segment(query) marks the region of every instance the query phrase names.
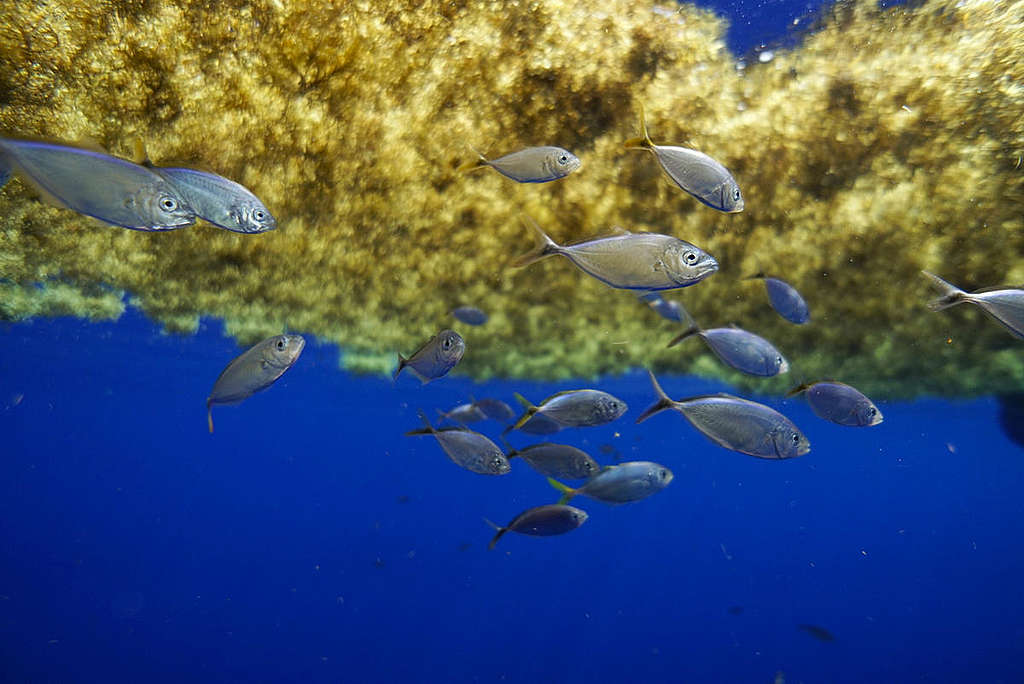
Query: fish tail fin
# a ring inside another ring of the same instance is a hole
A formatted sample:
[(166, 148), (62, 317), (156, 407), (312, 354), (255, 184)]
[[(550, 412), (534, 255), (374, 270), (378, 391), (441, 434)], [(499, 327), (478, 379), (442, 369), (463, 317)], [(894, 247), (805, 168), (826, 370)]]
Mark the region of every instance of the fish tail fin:
[(562, 497), (558, 500), (558, 505), (564, 505), (569, 501), (577, 494), (577, 490), (570, 487), (548, 476), (547, 480), (550, 485), (558, 491), (562, 493)]
[(922, 270), (922, 274), (929, 278), (931, 282), (942, 294), (928, 303), (928, 308), (933, 311), (939, 311), (961, 303), (967, 300), (969, 295), (964, 291), (948, 282), (936, 275)]
[(510, 444), (505, 438), (503, 433), (499, 437), (503, 444), (506, 450), (506, 459), (511, 459), (519, 455), (518, 453)]
[(642, 103), (639, 104), (640, 112), (640, 119), (641, 137), (632, 138), (622, 143), (626, 149), (644, 149), (649, 150), (655, 147), (649, 136), (646, 125), (645, 114), (644, 108)]
[(690, 319), (690, 326), (683, 332), (675, 337), (667, 346), (669, 348), (678, 344), (689, 337), (700, 333), (701, 329)]
[(487, 167), (490, 163), (481, 152), (471, 145), (469, 146), (477, 156), (477, 158), (466, 162), (462, 164), (457, 168), (457, 172), (469, 172)]
[(670, 398), (669, 398), (660, 385), (653, 373), (648, 369), (648, 373), (654, 390), (657, 396), (657, 401), (642, 412), (634, 422), (638, 424), (650, 417), (666, 409), (672, 408), (676, 403)]
[(137, 136), (134, 140), (133, 147), (134, 148), (133, 161), (137, 164), (148, 167), (152, 167), (153, 165), (148, 155), (144, 141), (141, 136)]
[(496, 534), (491, 540), (488, 545), (488, 550), (493, 550), (499, 540), (508, 530), (507, 528), (496, 524), (486, 518), (482, 519), (490, 526), (496, 530)]
[(532, 404), (519, 393), (514, 393), (515, 398), (523, 405), (526, 410), (522, 416), (512, 425), (507, 428), (502, 434), (519, 428), (527, 422), (539, 409), (538, 407)]
[(417, 429), (408, 431), (404, 434), (407, 436), (414, 436), (419, 435), (432, 434), (436, 432), (435, 428), (431, 424), (425, 413), (419, 409), (418, 414), (424, 427)]
[(207, 405), (208, 419), (208, 429), (210, 434), (213, 434), (214, 428), (212, 417), (212, 403), (208, 398), (206, 405)]
[(785, 398), (791, 398), (805, 391), (811, 387), (811, 383), (804, 382), (795, 387), (790, 390), (785, 394)]
[(528, 216), (522, 215), (521, 218), (524, 224), (533, 229), (539, 238), (537, 246), (533, 250), (514, 259), (511, 263), (512, 266), (517, 268), (526, 266), (540, 260), (552, 255), (561, 253), (562, 247), (555, 242), (541, 229), (539, 225)]
[(407, 366), (408, 361), (399, 351), (398, 356), (398, 365), (392, 376), (393, 381), (396, 381), (398, 377), (402, 370)]

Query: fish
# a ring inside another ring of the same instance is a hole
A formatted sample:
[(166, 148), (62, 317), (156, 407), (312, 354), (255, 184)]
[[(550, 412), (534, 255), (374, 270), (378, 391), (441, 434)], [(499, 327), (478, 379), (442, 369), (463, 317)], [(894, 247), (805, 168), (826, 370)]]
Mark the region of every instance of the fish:
[(804, 392), (812, 410), (818, 417), (840, 425), (856, 427), (861, 427), (877, 425), (883, 421), (883, 416), (870, 399), (853, 387), (837, 381), (821, 381), (812, 383), (804, 383), (787, 392), (786, 397), (791, 397)]
[(653, 154), (671, 180), (680, 188), (707, 206), (725, 213), (736, 213), (744, 210), (744, 201), (738, 184), (727, 168), (707, 154), (691, 149), (682, 147), (657, 145), (652, 142), (648, 134), (643, 110), (641, 106), (641, 137), (630, 139), (624, 143), (624, 148), (647, 150)]
[(424, 384), (446, 375), (461, 359), (465, 352), (465, 343), (462, 337), (456, 332), (447, 328), (432, 337), (408, 358), (398, 354), (398, 365), (392, 377), (395, 381), (404, 368), (408, 367), (413, 374)]
[(835, 640), (834, 635), (828, 630), (819, 626), (811, 624), (798, 624), (797, 628), (805, 632), (820, 641), (827, 642), (831, 642)]
[(506, 452), (506, 458), (511, 459), (517, 457), (521, 458), (534, 470), (540, 474), (556, 478), (571, 479), (586, 479), (597, 473), (601, 469), (595, 460), (585, 452), (573, 446), (553, 443), (545, 442), (528, 446), (518, 450), (510, 449)]
[(0, 138), (0, 166), (9, 173), (16, 172), (47, 201), (109, 224), (140, 231), (166, 231), (189, 226), (195, 222), (196, 213), (182, 193), (171, 183), (148, 168), (108, 154), (70, 146), (41, 142)]
[(637, 424), (666, 409), (676, 409), (699, 431), (719, 446), (755, 457), (767, 459), (786, 459), (800, 456), (810, 452), (810, 442), (788, 418), (771, 408), (759, 403), (726, 394), (702, 395), (674, 401), (666, 395), (653, 374), (647, 370), (658, 399), (637, 418)]
[(305, 346), (305, 339), (300, 335), (290, 334), (274, 335), (256, 344), (234, 359), (223, 370), (215, 382), (206, 402), (208, 413), (208, 431), (213, 434), (212, 407), (216, 405), (226, 405), (237, 404), (255, 393), (266, 389), (279, 379), (298, 359)]
[(406, 436), (433, 435), (449, 459), (457, 465), (472, 472), (485, 475), (504, 475), (511, 471), (509, 462), (500, 448), (484, 435), (465, 428), (457, 428), (453, 427), (436, 429), (431, 425), (425, 414), (419, 413), (425, 428), (405, 432)]
[(518, 428), (519, 431), (528, 434), (541, 436), (553, 434), (558, 432), (564, 427), (557, 422), (541, 413), (536, 413)]
[(691, 319), (688, 313), (678, 301), (665, 300), (657, 293), (641, 294), (641, 299), (645, 301), (650, 307), (654, 311), (667, 320), (678, 322), (686, 321)]
[(673, 479), (673, 473), (666, 467), (653, 462), (635, 461), (605, 467), (599, 472), (578, 488), (571, 488), (552, 478), (548, 478), (549, 484), (563, 494), (558, 504), (564, 504), (579, 494), (607, 504), (615, 505), (639, 501), (664, 489)]
[(760, 336), (737, 327), (721, 328), (703, 330), (693, 325), (670, 342), (667, 346), (671, 347), (694, 335), (701, 337), (718, 357), (727, 365), (746, 374), (763, 377), (771, 377), (788, 372), (789, 364), (779, 351), (769, 342)]
[(496, 533), (488, 545), (488, 550), (493, 550), (500, 539), (505, 533), (510, 531), (533, 536), (551, 536), (564, 534), (580, 527), (588, 518), (588, 514), (580, 509), (570, 506), (556, 504), (533, 507), (521, 513), (505, 526), (500, 526), (484, 518), (485, 522), (495, 529)]
[(451, 313), (457, 320), (468, 325), (478, 326), (486, 323), (489, 318), (487, 314), (478, 308), (470, 306), (461, 306), (452, 310)]
[(189, 203), (198, 217), (216, 226), (232, 232), (251, 234), (261, 233), (277, 229), (276, 219), (258, 197), (242, 185), (217, 174), (184, 167), (161, 167), (152, 163), (141, 140), (136, 139), (136, 157), (142, 165), (157, 173), (173, 185)]
[(1013, 392), (996, 396), (999, 406), (999, 422), (1006, 437), (1018, 446), (1024, 449), (1024, 392)]
[(486, 417), (481, 410), (477, 407), (475, 403), (465, 403), (457, 406), (446, 412), (444, 412), (438, 409), (439, 421), (449, 421), (462, 424), (467, 424), (482, 421)]
[(763, 281), (773, 309), (783, 318), (795, 324), (803, 324), (809, 321), (810, 317), (808, 305), (799, 292), (791, 285), (783, 280), (758, 273), (746, 279), (759, 279)]
[(496, 399), (488, 398), (478, 400), (474, 400), (474, 404), (487, 418), (501, 422), (506, 422), (514, 420), (516, 416), (512, 408), (506, 402)]
[(477, 151), (478, 159), (461, 165), (458, 171), (469, 171), (489, 167), (506, 177), (521, 183), (540, 183), (561, 179), (578, 170), (582, 162), (569, 151), (557, 146), (528, 147), (490, 161)]
[(703, 280), (718, 271), (718, 264), (714, 257), (692, 244), (668, 235), (644, 232), (637, 233), (621, 230), (611, 235), (594, 238), (566, 246), (557, 245), (532, 219), (524, 218), (524, 222), (534, 230), (540, 239), (535, 249), (519, 257), (512, 262), (513, 267), (524, 267), (553, 255), (565, 256), (582, 271), (613, 288), (639, 291), (644, 293), (688, 287)]
[(559, 392), (545, 399), (539, 406), (535, 406), (519, 394), (514, 395), (526, 410), (514, 424), (504, 432), (520, 428), (533, 416), (540, 413), (553, 420), (561, 427), (585, 427), (601, 425), (615, 420), (625, 413), (628, 407), (624, 401), (602, 391), (589, 389), (582, 389)]
[(921, 271), (943, 295), (929, 302), (928, 308), (933, 311), (940, 311), (964, 302), (975, 304), (1005, 327), (1015, 337), (1024, 339), (1024, 287), (1006, 287), (988, 288), (971, 293), (966, 292), (935, 275), (926, 271)]

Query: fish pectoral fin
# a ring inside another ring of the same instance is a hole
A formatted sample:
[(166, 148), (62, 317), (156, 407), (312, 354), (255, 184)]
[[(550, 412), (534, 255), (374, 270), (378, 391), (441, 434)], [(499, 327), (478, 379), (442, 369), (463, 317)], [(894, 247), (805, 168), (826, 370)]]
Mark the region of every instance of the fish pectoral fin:
[(208, 419), (208, 429), (210, 434), (213, 434), (214, 428), (212, 417), (212, 404), (208, 399), (207, 403)]

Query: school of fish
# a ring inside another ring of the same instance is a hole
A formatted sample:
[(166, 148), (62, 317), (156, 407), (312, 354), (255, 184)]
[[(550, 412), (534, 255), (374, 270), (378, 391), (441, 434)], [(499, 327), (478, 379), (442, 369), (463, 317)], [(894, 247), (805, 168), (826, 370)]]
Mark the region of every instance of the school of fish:
[[(567, 503), (578, 495), (610, 506), (640, 501), (666, 488), (674, 478), (671, 469), (656, 462), (634, 461), (602, 466), (583, 450), (570, 445), (544, 441), (514, 449), (504, 438), (510, 432), (536, 436), (612, 423), (629, 411), (625, 401), (597, 389), (582, 388), (555, 393), (536, 404), (516, 393), (523, 410), (520, 416), (503, 400), (483, 397), (438, 413), (440, 423), (435, 427), (421, 409), (421, 426), (405, 433), (410, 436), (431, 436), (452, 463), (476, 474), (499, 476), (509, 473), (516, 458), (547, 479), (560, 497), (557, 502), (526, 508), (503, 526), (484, 519), (496, 532), (488, 547), (492, 549), (508, 531), (531, 536), (561, 535), (581, 527), (589, 514)], [(0, 137), (0, 188), (15, 176), (35, 190), (43, 200), (107, 224), (140, 231), (166, 231), (188, 227), (200, 219), (219, 228), (245, 235), (275, 230), (278, 221), (252, 191), (209, 170), (154, 165), (138, 141), (134, 162), (82, 146)], [(618, 229), (570, 244), (560, 245), (529, 217), (522, 218), (537, 237), (537, 246), (511, 262), (519, 269), (551, 256), (563, 256), (577, 269), (611, 288), (629, 290), (666, 320), (688, 326), (668, 343), (670, 347), (696, 336), (726, 365), (750, 376), (771, 377), (789, 372), (790, 363), (770, 341), (737, 326), (702, 329), (678, 302), (662, 299), (661, 292), (695, 286), (718, 271), (719, 261), (696, 245), (670, 235)], [(808, 454), (812, 445), (798, 427), (778, 410), (749, 399), (722, 393), (671, 399), (648, 370), (655, 401), (634, 420), (638, 424), (665, 410), (674, 410), (716, 446), (762, 459), (783, 460)], [(649, 151), (673, 184), (710, 209), (728, 214), (745, 210), (740, 185), (723, 164), (699, 150), (652, 143), (642, 110), (639, 137), (624, 142), (624, 148)], [(215, 380), (206, 401), (208, 430), (214, 432), (212, 407), (237, 404), (274, 384), (298, 361), (306, 342), (300, 334), (279, 334), (263, 340), (230, 361)], [(489, 168), (515, 182), (531, 185), (565, 179), (582, 167), (579, 157), (558, 146), (523, 148), (490, 160), (481, 154), (459, 167), (463, 172)], [(869, 398), (848, 384), (830, 378), (798, 384), (786, 396), (804, 395), (815, 415), (840, 426), (867, 427), (882, 423), (882, 413)], [(969, 293), (925, 270), (921, 272), (940, 293), (927, 307), (938, 312), (962, 303), (974, 304), (1019, 339), (1024, 339), (1024, 287), (996, 287)], [(424, 384), (443, 378), (460, 362), (468, 348), (458, 332), (444, 328), (406, 357), (399, 353), (393, 379), (397, 384), (404, 369)], [(770, 305), (784, 319), (798, 326), (810, 322), (810, 310), (803, 296), (783, 279), (758, 272), (747, 279), (763, 282)], [(449, 310), (456, 320), (470, 326), (485, 326), (490, 316), (473, 305), (462, 305)], [(501, 438), (505, 448), (466, 425), (490, 421), (505, 425)], [(583, 481), (574, 488), (562, 480)]]

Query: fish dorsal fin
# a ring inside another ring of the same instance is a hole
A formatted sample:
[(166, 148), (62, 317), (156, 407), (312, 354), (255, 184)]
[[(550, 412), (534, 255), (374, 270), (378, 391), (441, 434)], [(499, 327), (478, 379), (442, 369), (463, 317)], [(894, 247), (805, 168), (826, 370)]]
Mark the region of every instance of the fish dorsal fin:
[(814, 383), (808, 383), (804, 382), (790, 390), (785, 394), (785, 398), (790, 398), (795, 396), (809, 389)]
[(144, 140), (141, 136), (137, 136), (134, 140), (134, 152), (132, 161), (138, 164), (151, 168), (153, 165), (148, 155)]
[(544, 400), (541, 405), (542, 406), (548, 403), (552, 400), (558, 397), (564, 396), (582, 391), (580, 390), (564, 390), (551, 395)]
[(744, 280), (763, 280), (767, 278), (766, 274), (762, 271), (758, 271), (758, 272), (749, 276), (742, 278)]

